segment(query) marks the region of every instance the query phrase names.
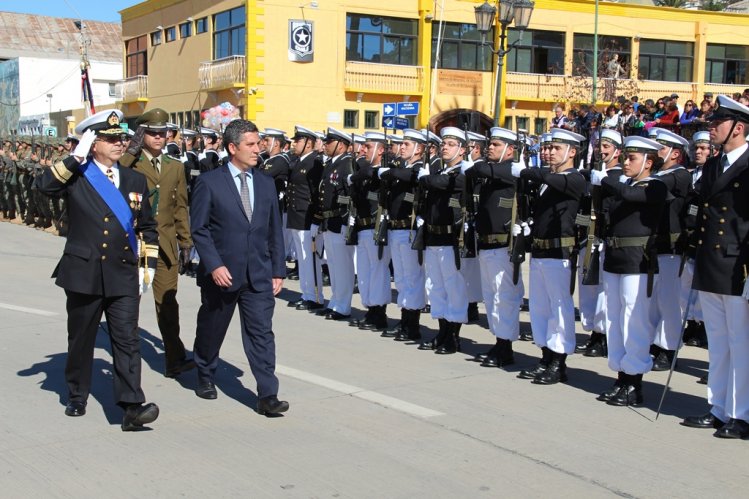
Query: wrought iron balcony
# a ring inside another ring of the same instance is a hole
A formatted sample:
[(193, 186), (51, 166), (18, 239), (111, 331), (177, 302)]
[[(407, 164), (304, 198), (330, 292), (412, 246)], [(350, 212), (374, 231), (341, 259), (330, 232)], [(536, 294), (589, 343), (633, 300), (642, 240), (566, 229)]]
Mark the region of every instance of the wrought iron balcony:
[(230, 88), (243, 88), (246, 84), (246, 61), (245, 56), (235, 55), (224, 58), (200, 63), (199, 71), (199, 79), (201, 88), (209, 90), (220, 90)]
[(148, 102), (148, 75), (139, 75), (115, 82), (115, 96), (123, 102), (125, 103), (134, 102)]

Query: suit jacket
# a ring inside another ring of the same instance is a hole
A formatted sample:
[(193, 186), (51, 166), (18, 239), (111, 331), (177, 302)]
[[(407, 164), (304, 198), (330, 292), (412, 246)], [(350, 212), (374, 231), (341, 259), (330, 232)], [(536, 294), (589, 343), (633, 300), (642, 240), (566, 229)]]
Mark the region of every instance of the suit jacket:
[[(75, 158), (69, 157), (45, 170), (39, 182), (39, 190), (48, 195), (59, 197), (66, 194), (69, 223), (69, 229), (63, 255), (53, 275), (57, 285), (67, 290), (79, 293), (102, 296), (115, 296), (138, 295), (139, 280), (137, 267), (138, 261), (131, 247), (126, 233), (106, 203), (83, 175)], [(130, 205), (133, 215), (136, 234), (145, 244), (144, 252), (148, 255), (155, 253), (158, 240), (156, 223), (151, 214), (146, 179), (142, 174), (127, 168), (120, 167), (120, 192)], [(140, 195), (142, 202), (134, 201)], [(98, 168), (92, 162), (89, 167)]]
[(720, 156), (708, 159), (701, 178), (699, 211), (697, 217), (697, 246), (693, 284), (694, 289), (720, 294), (738, 296), (742, 293), (745, 277), (745, 270), (749, 260), (749, 197), (746, 192), (749, 187), (749, 148), (730, 167), (725, 173), (721, 173)]
[[(149, 202), (154, 208), (154, 217), (157, 223), (159, 236), (159, 257), (170, 267), (178, 262), (178, 248), (189, 248), (193, 245), (189, 227), (187, 203), (187, 194), (183, 164), (163, 154), (160, 156), (161, 166), (160, 174), (145, 155), (141, 154), (137, 162), (132, 165), (133, 169), (141, 173), (146, 177), (150, 196)], [(158, 194), (158, 205), (155, 201)]]
[(251, 224), (246, 217), (236, 185), (227, 166), (223, 166), (215, 170), (201, 174), (196, 181), (191, 208), (192, 237), (200, 259), (197, 275), (197, 284), (202, 287), (216, 287), (210, 274), (213, 270), (226, 265), (232, 277), (232, 286), (221, 291), (237, 291), (242, 284), (247, 282), (257, 291), (271, 291), (273, 277), (285, 278), (285, 255), (281, 219), (277, 204), (277, 195), (273, 179), (253, 169), (253, 182), (254, 204)]

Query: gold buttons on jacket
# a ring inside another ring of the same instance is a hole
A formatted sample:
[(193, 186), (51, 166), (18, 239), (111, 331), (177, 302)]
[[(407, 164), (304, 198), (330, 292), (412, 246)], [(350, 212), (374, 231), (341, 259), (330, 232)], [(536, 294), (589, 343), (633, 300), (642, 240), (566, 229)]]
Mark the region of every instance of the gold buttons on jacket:
[(701, 232), (705, 232), (706, 229), (703, 227), (700, 228)]
[(704, 207), (706, 208), (709, 207), (709, 203), (705, 202), (707, 203), (704, 203)]
[(107, 248), (107, 243), (103, 243), (102, 246), (102, 248)]
[(102, 255), (101, 260), (106, 260), (106, 255)]
[(129, 246), (125, 246), (124, 249), (125, 250), (129, 250)]
[(109, 234), (108, 230), (104, 230), (103, 233), (105, 236)]
[(720, 225), (721, 224), (725, 223), (725, 219), (721, 218), (719, 221)]
[(717, 250), (718, 249), (720, 249), (720, 244), (715, 244), (714, 248)]
[(722, 236), (724, 233), (722, 230), (719, 230), (718, 233), (718, 235)]
[(698, 245), (702, 245), (703, 241), (702, 240), (698, 240)]
[(729, 209), (725, 206), (724, 206), (720, 208), (722, 209), (721, 210), (724, 212), (728, 210)]
[(109, 220), (109, 219), (108, 217), (104, 217), (103, 221), (106, 222), (110, 221)]

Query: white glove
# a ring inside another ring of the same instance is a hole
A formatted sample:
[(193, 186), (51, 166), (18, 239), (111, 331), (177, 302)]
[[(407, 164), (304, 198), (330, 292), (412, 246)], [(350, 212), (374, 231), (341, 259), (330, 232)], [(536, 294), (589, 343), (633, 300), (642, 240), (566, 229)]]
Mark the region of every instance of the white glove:
[(531, 229), (528, 223), (524, 222), (521, 225), (521, 226), (523, 230), (523, 235), (527, 237), (528, 236), (530, 236), (531, 230)]
[(428, 169), (426, 168), (421, 168), (419, 171), (417, 178), (417, 179), (421, 179), (421, 178), (430, 174)]
[(182, 154), (179, 158), (180, 161), (184, 163), (185, 161), (186, 163), (188, 159), (186, 154)]
[(382, 174), (385, 172), (386, 172), (391, 168), (385, 167), (381, 167), (380, 169), (379, 167), (377, 174), (379, 178), (382, 178)]
[(749, 300), (749, 279), (747, 279), (744, 286), (742, 294), (742, 297), (747, 300)]
[(310, 229), (310, 236), (311, 238), (315, 238), (317, 236), (319, 229), (319, 225), (315, 224), (311, 224)]
[(83, 133), (79, 142), (73, 152), (73, 156), (76, 157), (81, 164), (85, 161), (96, 138), (96, 133), (90, 129)]
[(424, 220), (422, 217), (418, 216), (416, 218), (416, 224), (417, 228), (419, 228), (424, 224)]
[(512, 229), (512, 233), (513, 237), (516, 237), (520, 235), (523, 229), (522, 229), (521, 225), (517, 224), (513, 224)]
[(519, 178), (521, 174), (521, 173), (526, 167), (524, 163), (522, 162), (513, 162), (511, 166), (511, 173), (513, 177)]
[(590, 175), (590, 180), (592, 185), (596, 186), (600, 186), (602, 181), (602, 179), (607, 177), (607, 173), (605, 171), (599, 170), (591, 170)]
[(155, 274), (155, 269), (151, 268), (145, 268), (139, 267), (139, 294), (141, 295), (145, 293), (152, 287), (153, 281)]
[(352, 185), (352, 179), (351, 181), (352, 174), (349, 174), (346, 178), (347, 185), (350, 186)]
[(349, 215), (348, 220), (348, 225), (350, 226), (354, 226), (355, 224), (355, 217)]
[(468, 170), (474, 166), (474, 162), (469, 159), (467, 160), (462, 161), (461, 166), (461, 174), (465, 174), (467, 170)]

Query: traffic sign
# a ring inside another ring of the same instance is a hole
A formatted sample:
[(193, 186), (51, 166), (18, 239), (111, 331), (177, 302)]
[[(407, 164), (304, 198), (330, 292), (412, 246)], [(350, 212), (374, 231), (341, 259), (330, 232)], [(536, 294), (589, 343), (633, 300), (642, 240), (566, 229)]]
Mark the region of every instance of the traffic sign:
[(408, 119), (406, 118), (396, 117), (395, 119), (394, 117), (395, 123), (395, 129), (402, 130), (409, 128), (410, 124)]
[(57, 137), (57, 127), (55, 126), (45, 126), (43, 129), (43, 135), (50, 137)]
[(392, 117), (396, 116), (396, 113), (397, 107), (395, 103), (386, 103), (384, 104), (383, 105), (383, 116), (386, 117)]
[(396, 115), (400, 116), (404, 116), (419, 115), (419, 102), (399, 102), (396, 106)]
[(383, 117), (382, 122), (382, 127), (386, 129), (394, 129), (395, 127), (395, 118), (393, 117)]

